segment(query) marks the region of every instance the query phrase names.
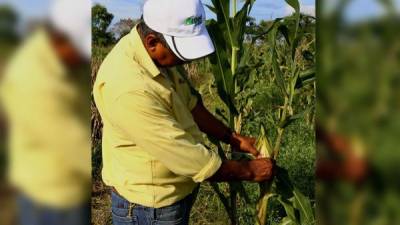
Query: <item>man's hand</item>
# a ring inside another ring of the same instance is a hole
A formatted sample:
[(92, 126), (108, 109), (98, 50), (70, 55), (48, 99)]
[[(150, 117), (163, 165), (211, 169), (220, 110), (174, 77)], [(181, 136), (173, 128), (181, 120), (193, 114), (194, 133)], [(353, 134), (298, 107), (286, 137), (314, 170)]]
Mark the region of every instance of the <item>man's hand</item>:
[(275, 174), (275, 163), (273, 160), (265, 158), (261, 158), (263, 159), (256, 159), (248, 162), (249, 164), (249, 172), (250, 170), (252, 174), (252, 178), (251, 181), (260, 182), (264, 181), (271, 180)]
[(230, 143), (233, 149), (237, 151), (248, 153), (249, 153), (255, 156), (255, 157), (259, 156), (259, 151), (255, 148), (256, 139), (254, 138), (243, 136), (242, 136), (239, 134), (233, 133), (231, 138)]
[(244, 181), (261, 182), (270, 180), (274, 177), (275, 173), (275, 167), (276, 169), (275, 162), (271, 159), (264, 158), (262, 159), (257, 159), (249, 161), (238, 161), (230, 160), (224, 161), (219, 169), (213, 176), (206, 180), (216, 182)]

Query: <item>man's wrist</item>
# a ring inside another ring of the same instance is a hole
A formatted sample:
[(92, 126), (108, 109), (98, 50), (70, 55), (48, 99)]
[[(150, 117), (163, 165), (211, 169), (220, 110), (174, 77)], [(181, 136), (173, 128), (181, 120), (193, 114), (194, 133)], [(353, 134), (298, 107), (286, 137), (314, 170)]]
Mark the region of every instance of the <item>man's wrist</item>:
[(234, 136), (235, 132), (228, 128), (227, 128), (224, 133), (222, 141), (227, 144), (231, 144), (232, 142), (232, 140)]
[(254, 176), (250, 166), (250, 161), (240, 161), (239, 163), (241, 164), (240, 169), (241, 171), (239, 173), (239, 180), (252, 181), (254, 178)]
[(224, 161), (219, 169), (213, 176), (206, 180), (214, 182), (237, 181), (252, 181), (254, 178), (254, 174), (251, 169), (251, 167), (248, 161), (244, 161), (226, 160), (228, 161)]

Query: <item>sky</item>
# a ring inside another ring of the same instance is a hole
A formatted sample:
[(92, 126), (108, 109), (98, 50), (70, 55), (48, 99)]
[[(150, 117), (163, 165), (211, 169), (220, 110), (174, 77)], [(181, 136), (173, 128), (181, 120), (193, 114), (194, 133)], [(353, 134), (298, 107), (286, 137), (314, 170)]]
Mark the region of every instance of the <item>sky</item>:
[[(144, 0), (92, 0), (93, 4), (99, 3), (107, 7), (108, 11), (115, 15), (113, 23), (117, 22), (122, 18), (138, 18), (141, 14), (141, 7)], [(287, 15), (291, 13), (292, 9), (286, 4), (284, 0), (256, 0), (255, 4), (250, 15), (258, 21), (263, 19), (268, 20)], [(52, 0), (0, 0), (0, 4), (5, 3), (13, 5), (21, 14), (23, 19), (42, 17), (46, 14), (48, 6)], [(346, 17), (350, 20), (364, 20), (362, 19), (378, 16), (382, 13), (383, 9), (379, 5), (376, 0), (351, 0), (351, 3), (347, 9)], [(301, 12), (308, 14), (315, 15), (315, 0), (300, 0), (301, 4)], [(339, 0), (320, 0), (330, 4), (324, 4), (326, 5), (333, 5)], [(400, 0), (394, 0), (398, 12), (400, 13)], [(206, 8), (207, 17), (209, 18), (213, 17), (213, 13)], [(210, 4), (211, 0), (202, 0), (204, 4)]]
[[(107, 7), (108, 11), (114, 14), (115, 17), (113, 22), (119, 21), (119, 19), (124, 18), (136, 18), (140, 17), (141, 13), (141, 7), (144, 0), (94, 0), (92, 4), (98, 3)], [(256, 0), (252, 10), (251, 15), (253, 17), (258, 21), (262, 19), (267, 20), (287, 15), (291, 13), (290, 8), (283, 0)], [(308, 14), (315, 15), (315, 0), (301, 0), (301, 5), (302, 11)], [(207, 19), (214, 17), (212, 12), (206, 8)], [(211, 0), (202, 0), (203, 4), (211, 4)]]

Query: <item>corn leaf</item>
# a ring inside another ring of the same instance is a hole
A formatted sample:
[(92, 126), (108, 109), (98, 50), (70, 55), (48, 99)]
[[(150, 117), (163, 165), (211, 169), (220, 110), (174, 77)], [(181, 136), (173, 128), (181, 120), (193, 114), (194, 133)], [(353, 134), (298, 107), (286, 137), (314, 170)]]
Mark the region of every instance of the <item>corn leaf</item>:
[(297, 223), (293, 221), (288, 217), (284, 217), (286, 218), (283, 218), (281, 222), (280, 221), (279, 225), (297, 225)]
[(298, 0), (285, 0), (287, 4), (288, 4), (296, 11), (294, 12), (299, 12), (300, 8), (300, 5)]
[(223, 48), (224, 44), (224, 40), (219, 28), (215, 21), (211, 21), (208, 25), (208, 30), (213, 41), (215, 48), (215, 53), (210, 56), (209, 59), (212, 66), (212, 70), (217, 86), (218, 93), (222, 100), (228, 107), (231, 112), (236, 115), (237, 111), (233, 103), (234, 83), (232, 74), (225, 49)]
[(286, 199), (282, 198), (282, 196), (280, 196), (277, 198), (280, 203), (284, 208), (288, 219), (290, 219), (291, 222), (295, 224), (298, 224), (299, 218), (297, 218), (295, 208), (294, 208), (292, 203)]
[(268, 206), (269, 200), (276, 194), (272, 193), (272, 186), (273, 182), (263, 182), (259, 184), (260, 186), (260, 197), (257, 204), (257, 210), (256, 225), (262, 225), (266, 224), (268, 210)]
[(290, 32), (288, 28), (285, 24), (281, 24), (278, 28), (279, 32), (282, 34), (285, 39), (285, 40), (290, 47), (290, 41), (289, 32)]
[(230, 6), (230, 1), (222, 0), (212, 0), (213, 6), (214, 6), (217, 17), (217, 21), (220, 25), (220, 27), (223, 27), (227, 30), (222, 30), (227, 38), (230, 42), (231, 46), (236, 46), (237, 44), (234, 39), (232, 35), (233, 35), (233, 25), (231, 19), (229, 18)]
[(245, 34), (245, 30), (246, 26), (247, 18), (250, 12), (252, 5), (255, 1), (246, 1), (244, 5), (242, 7), (237, 13), (234, 17), (233, 22), (234, 26), (233, 35), (236, 40), (236, 44), (235, 46), (239, 48), (240, 52), (239, 57), (243, 54), (243, 49), (242, 47)]
[(247, 203), (251, 203), (250, 197), (249, 196), (246, 191), (242, 182), (238, 182), (234, 184), (238, 185), (236, 187), (239, 194), (245, 201)]
[(293, 38), (292, 37), (293, 41), (296, 37), (298, 31), (300, 18), (300, 5), (298, 0), (285, 0), (287, 4), (288, 4), (295, 10), (296, 26), (295, 32)]
[[(276, 179), (276, 188), (279, 193), (282, 202), (281, 203), (286, 209), (285, 205), (290, 203), (295, 210), (294, 218), (296, 219), (295, 221), (300, 222), (300, 225), (310, 225), (315, 223), (315, 218), (311, 204), (308, 198), (305, 197), (291, 182), (287, 171), (282, 168), (278, 168)], [(293, 220), (293, 213), (291, 208), (286, 205), (289, 209), (286, 212), (289, 218)], [(297, 213), (299, 216), (300, 220), (297, 219), (298, 218)]]
[(280, 21), (284, 18), (276, 18), (274, 21), (267, 30), (259, 34), (253, 38), (252, 39), (252, 44), (254, 44), (257, 39), (265, 35), (268, 35), (273, 29), (276, 25), (276, 24), (280, 23)]
[(217, 10), (215, 9), (216, 8), (208, 4), (206, 4), (206, 7), (211, 11), (216, 14), (217, 14)]
[(271, 58), (270, 60), (272, 64), (273, 71), (276, 77), (276, 82), (281, 91), (284, 97), (288, 95), (285, 84), (284, 76), (279, 66), (277, 58), (278, 58), (276, 48), (276, 44), (277, 30), (276, 25), (271, 31), (269, 34), (269, 38), (271, 45)]
[(222, 160), (227, 160), (227, 158), (225, 152), (224, 152), (222, 147), (219, 141), (220, 140), (218, 140), (215, 138), (209, 135), (207, 135), (208, 138), (211, 142), (212, 143), (217, 146), (218, 153)]
[(296, 83), (295, 88), (299, 89), (300, 88), (304, 87), (309, 84), (313, 83), (315, 80), (316, 72), (315, 67), (313, 67), (309, 69), (300, 73), (299, 78)]
[(218, 183), (212, 182), (210, 184), (213, 189), (216, 193), (218, 197), (224, 206), (226, 211), (228, 212), (232, 209), (231, 208), (229, 204), (228, 199), (221, 191), (219, 187)]
[(314, 220), (313, 210), (310, 202), (308, 198), (307, 198), (296, 188), (295, 187), (293, 191), (294, 197), (294, 204), (293, 204), (296, 209), (299, 210), (300, 214), (300, 220), (302, 225), (310, 225), (315, 222), (314, 221), (315, 219)]
[(228, 121), (227, 117), (225, 115), (220, 108), (216, 108), (215, 112), (222, 120), (223, 118), (223, 121), (227, 123)]

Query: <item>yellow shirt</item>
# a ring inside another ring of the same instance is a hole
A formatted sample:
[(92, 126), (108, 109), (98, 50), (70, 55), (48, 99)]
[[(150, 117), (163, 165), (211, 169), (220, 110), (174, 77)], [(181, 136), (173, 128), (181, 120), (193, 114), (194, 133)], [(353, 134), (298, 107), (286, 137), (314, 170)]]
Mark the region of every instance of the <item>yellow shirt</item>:
[(108, 185), (115, 187), (120, 194), (131, 202), (157, 208), (173, 204), (191, 193), (197, 182), (201, 182), (213, 175), (220, 168), (221, 160), (216, 152), (209, 150), (202, 145), (202, 134), (194, 121), (190, 111), (197, 104), (197, 97), (192, 93), (189, 85), (176, 68), (166, 70), (161, 72), (156, 66), (148, 54), (135, 27), (128, 35), (121, 39), (105, 59), (99, 70), (93, 90), (94, 98), (104, 124), (102, 141), (103, 167), (102, 174), (104, 182)]
[[(49, 206), (62, 208), (75, 206), (87, 200), (90, 195), (91, 170), (90, 157), (90, 137), (89, 104), (86, 104), (86, 111), (79, 104), (81, 99), (89, 99), (90, 92), (86, 94), (78, 91), (77, 87), (70, 82), (71, 77), (58, 59), (44, 30), (39, 30), (34, 33), (19, 49), (10, 62), (0, 83), (0, 95), (9, 126), (8, 148), (9, 152), (9, 176), (11, 183), (26, 195), (38, 203)], [(79, 114), (78, 110), (85, 111), (87, 115)], [(89, 76), (89, 70), (85, 76)]]

